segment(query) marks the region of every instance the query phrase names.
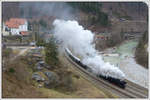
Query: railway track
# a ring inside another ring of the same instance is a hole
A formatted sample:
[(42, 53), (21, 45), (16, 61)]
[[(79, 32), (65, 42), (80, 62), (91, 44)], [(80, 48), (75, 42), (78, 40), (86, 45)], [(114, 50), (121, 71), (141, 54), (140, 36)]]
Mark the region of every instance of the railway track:
[(97, 77), (93, 74), (89, 72), (81, 67), (75, 62), (65, 53), (65, 56), (70, 63), (73, 64), (75, 69), (79, 72), (82, 77), (91, 82), (97, 87), (99, 88), (109, 95), (109, 97), (113, 97), (126, 98), (148, 98), (148, 89), (147, 89), (136, 84), (128, 80), (124, 80), (127, 82), (126, 88), (124, 89), (118, 87), (108, 82), (107, 81)]

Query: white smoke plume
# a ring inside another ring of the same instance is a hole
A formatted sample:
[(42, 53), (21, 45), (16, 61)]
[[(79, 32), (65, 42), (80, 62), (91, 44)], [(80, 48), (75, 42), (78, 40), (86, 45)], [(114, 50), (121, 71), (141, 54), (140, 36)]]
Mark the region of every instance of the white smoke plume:
[(78, 24), (78, 22), (74, 20), (70, 20), (66, 21), (64, 20), (60, 20), (56, 19), (53, 23), (54, 27), (54, 36), (59, 40), (63, 41), (63, 46), (68, 47), (68, 46), (72, 48), (75, 53), (83, 57), (82, 62), (87, 65), (92, 69), (95, 74), (101, 74), (105, 76), (108, 76), (121, 79), (124, 79), (125, 77), (124, 73), (117, 67), (114, 66), (109, 63), (105, 63), (100, 55), (98, 55), (98, 54), (94, 47), (94, 44), (92, 44), (94, 38), (94, 34), (89, 30), (85, 30), (82, 26)]

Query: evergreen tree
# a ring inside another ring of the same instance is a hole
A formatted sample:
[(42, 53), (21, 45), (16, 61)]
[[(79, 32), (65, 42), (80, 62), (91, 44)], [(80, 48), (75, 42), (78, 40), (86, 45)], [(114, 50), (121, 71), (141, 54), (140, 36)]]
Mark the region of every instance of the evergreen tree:
[(49, 44), (48, 42), (45, 46), (45, 61), (48, 65), (53, 66), (53, 67), (58, 65), (59, 64), (59, 60), (57, 56), (58, 56), (58, 54), (57, 47), (55, 43), (54, 38), (52, 38), (51, 40), (50, 38)]

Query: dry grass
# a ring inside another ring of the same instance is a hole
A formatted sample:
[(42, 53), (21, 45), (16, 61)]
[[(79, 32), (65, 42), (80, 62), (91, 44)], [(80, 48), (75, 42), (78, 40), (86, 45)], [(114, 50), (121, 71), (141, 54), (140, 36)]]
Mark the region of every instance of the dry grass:
[(75, 90), (77, 91), (72, 92), (68, 92), (64, 91), (64, 92), (52, 89), (43, 88), (39, 88), (39, 91), (43, 93), (43, 95), (47, 98), (107, 98), (107, 96), (101, 91), (95, 87), (90, 83), (86, 81), (86, 80), (82, 78), (78, 79), (74, 78), (74, 83), (75, 81), (74, 85), (75, 84), (77, 89)]
[(16, 55), (21, 51), (19, 49), (15, 49), (14, 51), (13, 49), (13, 54)]
[(65, 94), (56, 90), (44, 88), (39, 88), (39, 91), (42, 92), (45, 98), (72, 98), (73, 96), (69, 94), (70, 95), (66, 94)]
[(2, 89), (2, 98), (39, 98), (44, 97), (42, 94), (42, 92), (38, 91), (35, 87), (30, 84), (28, 84), (23, 81), (17, 80), (15, 76), (12, 75), (7, 73), (3, 73)]
[(78, 79), (74, 78), (75, 81), (74, 81), (76, 85), (77, 90), (74, 92), (75, 95), (81, 98), (107, 98), (107, 95), (100, 90), (98, 89), (91, 83), (81, 77)]
[[(20, 57), (17, 57), (15, 61), (11, 62), (8, 61), (6, 67), (7, 65), (7, 71), (3, 72), (2, 73), (2, 97), (5, 98), (107, 98), (107, 95), (100, 90), (98, 89), (94, 86), (88, 81), (79, 76), (80, 77), (75, 77), (76, 72), (72, 69), (67, 69), (71, 71), (72, 71), (73, 75), (72, 74), (73, 81), (73, 85), (76, 89), (73, 91), (69, 91), (61, 90), (61, 92), (58, 88), (57, 90), (53, 89), (48, 89), (43, 87), (39, 88), (38, 87), (38, 83), (34, 82), (36, 81), (31, 80), (31, 76), (33, 72), (31, 68), (29, 66), (25, 61), (20, 59)], [(12, 68), (16, 71), (12, 73), (8, 71), (9, 68)], [(63, 62), (66, 67), (69, 67), (68, 64)], [(38, 73), (43, 76), (43, 73), (39, 72)], [(77, 74), (76, 76), (78, 76)]]
[(77, 98), (106, 98), (108, 97), (104, 92), (97, 88), (91, 83), (78, 75), (78, 74), (75, 69), (73, 69), (71, 64), (67, 62), (65, 58), (64, 60), (64, 56), (60, 55), (59, 56), (59, 57), (64, 64), (65, 65), (67, 66), (69, 71), (71, 71), (74, 75), (72, 76), (78, 76), (78, 79), (77, 77), (73, 77), (74, 85), (76, 87), (76, 91), (75, 91), (72, 93), (71, 94), (75, 96)]
[[(2, 77), (2, 97), (5, 98), (33, 98), (44, 97), (41, 92), (38, 91), (32, 84), (31, 80), (30, 76), (31, 78), (31, 73), (32, 71), (28, 68), (27, 64), (23, 63), (21, 60), (17, 59), (15, 61), (11, 62), (7, 62), (6, 68), (7, 66), (7, 71), (3, 72)], [(12, 72), (9, 72), (9, 69), (12, 68), (16, 71)]]
[[(16, 59), (12, 61), (11, 59), (5, 59), (5, 65), (6, 71), (3, 71), (2, 74), (2, 97), (5, 98), (38, 98), (45, 97), (33, 84), (31, 78), (32, 72), (33, 72), (31, 68), (30, 69), (28, 65), (22, 58), (24, 57), (17, 57)], [(12, 55), (17, 55), (19, 51), (15, 49), (14, 51), (13, 49)], [(12, 69), (15, 71), (10, 71), (10, 69)], [(27, 59), (26, 57), (25, 59)]]

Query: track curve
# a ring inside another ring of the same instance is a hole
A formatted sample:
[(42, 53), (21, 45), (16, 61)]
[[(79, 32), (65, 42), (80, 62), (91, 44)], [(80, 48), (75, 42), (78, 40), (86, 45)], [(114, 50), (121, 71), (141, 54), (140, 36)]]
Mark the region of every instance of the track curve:
[(79, 71), (80, 74), (82, 74), (82, 78), (83, 77), (88, 80), (90, 81), (97, 87), (104, 90), (106, 92), (112, 94), (112, 93), (116, 95), (117, 97), (122, 98), (148, 98), (148, 89), (147, 89), (136, 84), (128, 80), (126, 80), (127, 84), (126, 88), (124, 89), (122, 89), (108, 82), (107, 81), (97, 77), (93, 74), (89, 72), (81, 67), (75, 62), (71, 59), (70, 58), (67, 54), (68, 53), (64, 53), (65, 55), (65, 56), (69, 62), (75, 66), (74, 68)]

